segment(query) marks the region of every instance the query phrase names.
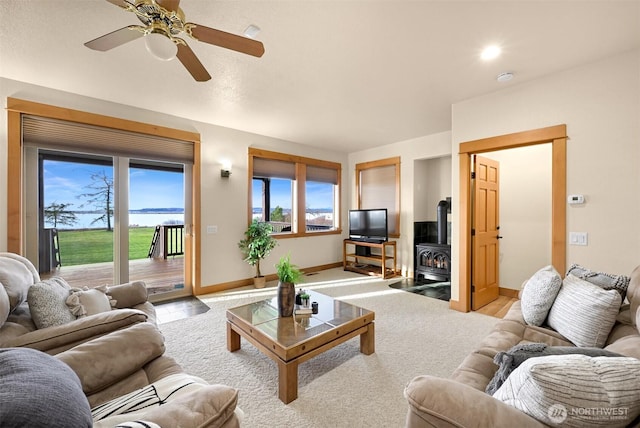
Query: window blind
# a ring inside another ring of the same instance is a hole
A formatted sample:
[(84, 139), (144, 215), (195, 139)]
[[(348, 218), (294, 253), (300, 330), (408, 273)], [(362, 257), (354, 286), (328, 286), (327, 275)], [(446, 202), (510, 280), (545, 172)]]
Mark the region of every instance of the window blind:
[(194, 143), (144, 134), (60, 120), (27, 115), (22, 115), (22, 126), (23, 144), (26, 146), (75, 152), (157, 160), (190, 164), (194, 163)]
[(336, 185), (338, 184), (338, 170), (336, 169), (307, 165), (306, 170), (306, 180), (315, 182), (328, 183)]
[(258, 178), (277, 178), (295, 180), (295, 163), (277, 160), (254, 157), (253, 160), (253, 177)]

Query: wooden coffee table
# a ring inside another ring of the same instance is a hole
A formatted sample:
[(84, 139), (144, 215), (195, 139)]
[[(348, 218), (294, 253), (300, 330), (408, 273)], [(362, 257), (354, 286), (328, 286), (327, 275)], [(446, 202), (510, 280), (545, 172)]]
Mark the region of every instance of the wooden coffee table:
[(369, 355), (375, 352), (374, 312), (309, 290), (311, 301), (318, 302), (319, 307), (318, 314), (302, 315), (295, 315), (291, 317), (279, 317), (276, 297), (227, 310), (227, 349), (232, 352), (239, 350), (241, 346), (240, 337), (244, 338), (277, 363), (279, 374), (279, 382), (278, 393), (280, 400), (287, 404), (297, 398), (298, 382), (298, 365), (330, 349), (355, 337), (360, 335), (360, 352)]

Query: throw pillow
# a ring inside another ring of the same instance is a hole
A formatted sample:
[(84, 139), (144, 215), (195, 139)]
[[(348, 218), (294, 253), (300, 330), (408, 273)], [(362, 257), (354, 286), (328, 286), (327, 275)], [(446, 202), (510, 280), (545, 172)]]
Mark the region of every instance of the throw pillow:
[(10, 302), (9, 297), (4, 287), (0, 281), (0, 328), (7, 319), (11, 311)]
[(0, 404), (0, 421), (3, 428), (34, 427), (91, 427), (92, 423), (90, 407), (77, 375), (64, 363), (45, 353), (27, 348), (5, 348), (0, 350)]
[(109, 297), (105, 294), (107, 290), (107, 286), (101, 286), (89, 289), (88, 287), (80, 288), (72, 288), (71, 293), (66, 300), (67, 305), (72, 314), (79, 318), (96, 314), (98, 313), (110, 311), (112, 306)]
[(577, 346), (603, 348), (614, 324), (621, 305), (621, 296), (616, 290), (605, 290), (569, 274), (564, 280), (561, 288), (548, 314), (548, 325)]
[(70, 294), (71, 288), (64, 279), (57, 277), (35, 283), (29, 289), (27, 299), (30, 311), (34, 322), (37, 328), (40, 329), (63, 324), (73, 321), (77, 318), (71, 313), (66, 304), (66, 300)]
[(580, 354), (594, 357), (597, 356), (622, 357), (623, 355), (599, 348), (587, 347), (555, 346), (549, 346), (543, 343), (526, 343), (513, 346), (509, 351), (496, 354), (494, 358), (494, 363), (500, 367), (492, 379), (487, 386), (485, 392), (492, 395), (496, 392), (512, 372), (524, 362), (530, 358), (552, 355), (559, 355)]
[(532, 276), (525, 284), (521, 296), (521, 308), (523, 317), (526, 323), (530, 325), (539, 326), (543, 324), (562, 285), (562, 279), (553, 266), (549, 265), (541, 269)]
[(10, 253), (0, 253), (0, 281), (3, 285), (10, 301), (10, 310), (12, 311), (26, 300), (29, 287), (35, 282), (33, 273), (29, 269), (22, 261), (20, 256)]
[(630, 277), (623, 275), (617, 275), (598, 272), (593, 272), (586, 268), (577, 264), (573, 264), (567, 271), (567, 275), (570, 274), (579, 278), (585, 280), (606, 290), (614, 289), (620, 293), (623, 302), (624, 302), (630, 281)]
[(515, 370), (493, 396), (547, 425), (567, 427), (603, 426), (610, 427), (624, 427), (640, 415), (640, 360), (633, 358), (590, 357), (583, 355), (532, 357)]

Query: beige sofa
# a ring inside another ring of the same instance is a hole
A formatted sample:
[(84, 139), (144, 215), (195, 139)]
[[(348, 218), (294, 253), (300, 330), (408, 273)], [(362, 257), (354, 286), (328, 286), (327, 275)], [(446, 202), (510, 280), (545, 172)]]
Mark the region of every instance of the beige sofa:
[[(27, 300), (30, 289), (42, 283), (36, 270), (27, 259), (13, 253), (0, 253), (0, 351), (32, 349), (48, 354), (32, 365), (38, 373), (32, 373), (27, 379), (36, 378), (43, 384), (55, 385), (62, 380), (54, 378), (63, 371), (48, 368), (45, 361), (56, 359), (65, 363), (78, 377), (84, 398), (62, 406), (70, 408), (86, 397), (88, 403), (80, 403), (86, 408), (91, 408), (93, 427), (111, 427), (123, 423), (137, 420), (154, 423), (161, 427), (215, 427), (234, 428), (239, 426), (242, 413), (236, 406), (238, 390), (225, 385), (212, 385), (199, 378), (186, 374), (173, 359), (165, 355), (164, 338), (157, 327), (154, 307), (148, 300), (144, 283), (136, 282), (110, 287), (107, 294), (115, 301), (116, 308), (107, 307), (105, 311), (86, 316), (61, 324), (38, 329)], [(11, 404), (11, 400), (24, 396), (35, 396), (36, 391), (27, 389), (26, 383), (13, 377), (12, 370), (5, 370), (0, 382), (5, 390), (10, 386), (20, 388), (19, 392), (4, 391), (0, 420), (9, 427), (22, 424), (11, 424), (12, 408), (23, 413), (15, 418), (24, 417), (24, 400)], [(3, 353), (5, 364), (15, 354), (27, 360), (31, 354), (23, 352)], [(27, 410), (35, 413), (48, 403), (41, 403), (36, 410)], [(44, 400), (53, 402), (60, 396)], [(144, 402), (137, 403), (141, 396)], [(28, 418), (30, 424), (36, 422)]]
[[(486, 393), (485, 389), (492, 379), (499, 367), (493, 361), (497, 353), (507, 351), (516, 345), (530, 343), (542, 343), (552, 346), (575, 346), (570, 341), (549, 327), (540, 327), (529, 325), (524, 321), (522, 310), (521, 301), (516, 301), (505, 317), (498, 322), (490, 334), (483, 339), (479, 347), (465, 358), (449, 379), (438, 378), (431, 376), (420, 376), (412, 380), (405, 389), (405, 396), (409, 405), (409, 409), (406, 420), (406, 426), (414, 428), (429, 427), (542, 427), (547, 425)], [(626, 356), (640, 359), (640, 312), (637, 308), (640, 304), (640, 266), (633, 271), (627, 292), (628, 304), (622, 306), (615, 323), (607, 338), (604, 349)]]

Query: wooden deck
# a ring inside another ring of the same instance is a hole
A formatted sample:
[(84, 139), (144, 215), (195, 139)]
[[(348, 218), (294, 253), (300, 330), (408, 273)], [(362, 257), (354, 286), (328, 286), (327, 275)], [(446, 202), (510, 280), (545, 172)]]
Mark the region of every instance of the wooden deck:
[[(150, 295), (159, 294), (175, 290), (184, 287), (184, 256), (166, 259), (156, 258), (148, 258), (129, 261), (129, 273), (130, 281), (141, 280), (145, 282)], [(53, 271), (40, 274), (41, 278), (45, 279), (57, 276), (64, 278), (72, 287), (94, 287), (102, 285), (113, 285), (113, 262), (107, 262), (87, 265), (63, 266)]]

